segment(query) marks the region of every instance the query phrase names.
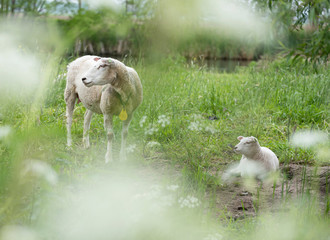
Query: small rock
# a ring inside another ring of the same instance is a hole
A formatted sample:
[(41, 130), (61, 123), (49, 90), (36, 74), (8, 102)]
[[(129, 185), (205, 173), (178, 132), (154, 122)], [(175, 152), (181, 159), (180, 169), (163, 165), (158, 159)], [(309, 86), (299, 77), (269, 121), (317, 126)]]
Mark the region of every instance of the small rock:
[(244, 191), (240, 193), (240, 196), (248, 196), (249, 194), (249, 192), (248, 191)]

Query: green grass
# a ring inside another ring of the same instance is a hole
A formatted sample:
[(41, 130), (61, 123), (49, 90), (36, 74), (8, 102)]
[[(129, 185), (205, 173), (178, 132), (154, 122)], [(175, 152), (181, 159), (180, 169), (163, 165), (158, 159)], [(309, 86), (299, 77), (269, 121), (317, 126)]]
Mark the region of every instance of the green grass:
[[(193, 192), (202, 197), (204, 192), (218, 187), (218, 179), (210, 174), (211, 170), (223, 169), (223, 164), (239, 160), (240, 156), (233, 154), (230, 145), (236, 145), (238, 135), (257, 137), (262, 146), (268, 147), (276, 153), (282, 163), (302, 162), (314, 164), (317, 160), (314, 150), (295, 148), (289, 144), (290, 135), (295, 131), (302, 129), (316, 129), (329, 132), (329, 96), (330, 89), (329, 70), (321, 67), (317, 74), (308, 66), (298, 66), (292, 70), (282, 59), (271, 63), (254, 63), (247, 69), (241, 69), (231, 74), (210, 72), (205, 68), (187, 66), (183, 58), (167, 58), (157, 63), (149, 64), (142, 61), (127, 60), (126, 64), (136, 68), (142, 81), (144, 93), (144, 101), (136, 112), (129, 131), (128, 145), (136, 145), (135, 152), (128, 154), (132, 165), (143, 166), (158, 162), (178, 167), (183, 170), (183, 182), (186, 193)], [(11, 134), (0, 141), (0, 203), (0, 224), (34, 223), (31, 214), (35, 208), (36, 198), (43, 194), (51, 192), (51, 188), (30, 181), (19, 184), (21, 163), (26, 159), (37, 159), (49, 163), (60, 176), (60, 189), (67, 182), (74, 182), (86, 179), (91, 171), (100, 171), (104, 166), (103, 161), (106, 148), (106, 137), (103, 127), (103, 119), (100, 114), (93, 117), (90, 135), (92, 147), (88, 150), (83, 149), (82, 144), (83, 121), (84, 107), (80, 104), (75, 109), (72, 131), (74, 144), (73, 149), (66, 149), (65, 106), (63, 95), (65, 84), (65, 76), (66, 62), (54, 68), (55, 75), (59, 75), (48, 87), (45, 99), (38, 110), (33, 110), (23, 103), (2, 108), (0, 126), (10, 125), (12, 129)], [(245, 232), (253, 232), (255, 228), (254, 221), (246, 220), (243, 224), (243, 231), (236, 231), (240, 226), (241, 222), (227, 224), (228, 236), (243, 237)], [(114, 121), (115, 131), (115, 156), (118, 155), (121, 125), (120, 121), (117, 117)], [(158, 147), (150, 147), (149, 142), (159, 142)], [(29, 124), (25, 123), (27, 116), (33, 117)], [(121, 166), (109, 165), (116, 168)]]

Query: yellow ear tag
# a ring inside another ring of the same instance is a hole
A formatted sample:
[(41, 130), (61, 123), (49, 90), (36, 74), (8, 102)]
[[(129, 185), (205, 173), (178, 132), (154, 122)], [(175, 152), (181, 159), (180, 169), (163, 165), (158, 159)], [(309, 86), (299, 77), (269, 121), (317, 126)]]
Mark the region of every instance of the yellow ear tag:
[(125, 120), (126, 120), (128, 115), (127, 114), (126, 109), (123, 108), (119, 115), (120, 120), (124, 121)]

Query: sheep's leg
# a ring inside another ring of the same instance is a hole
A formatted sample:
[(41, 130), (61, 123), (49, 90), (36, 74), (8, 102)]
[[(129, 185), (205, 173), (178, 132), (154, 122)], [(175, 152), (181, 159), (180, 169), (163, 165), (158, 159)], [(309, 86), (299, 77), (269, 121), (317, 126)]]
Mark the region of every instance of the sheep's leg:
[(128, 135), (128, 131), (129, 125), (131, 121), (132, 117), (132, 115), (131, 113), (125, 121), (123, 121), (122, 128), (122, 135), (121, 142), (120, 159), (121, 161), (125, 161), (126, 159), (126, 140)]
[(88, 110), (86, 110), (84, 117), (84, 123), (83, 140), (83, 144), (85, 148), (89, 148), (90, 147), (89, 136), (89, 131), (92, 117), (93, 113), (92, 111)]
[(66, 110), (66, 118), (67, 136), (67, 145), (69, 148), (72, 144), (71, 128), (72, 122), (73, 112), (75, 104), (75, 99), (76, 101), (77, 96), (72, 89), (68, 89), (68, 87), (65, 92)]
[(105, 158), (105, 163), (112, 162), (113, 158), (112, 143), (113, 137), (114, 139), (113, 125), (112, 120), (113, 122), (113, 116), (109, 114), (105, 114), (104, 117), (104, 125), (107, 135), (108, 142), (107, 145), (107, 150)]

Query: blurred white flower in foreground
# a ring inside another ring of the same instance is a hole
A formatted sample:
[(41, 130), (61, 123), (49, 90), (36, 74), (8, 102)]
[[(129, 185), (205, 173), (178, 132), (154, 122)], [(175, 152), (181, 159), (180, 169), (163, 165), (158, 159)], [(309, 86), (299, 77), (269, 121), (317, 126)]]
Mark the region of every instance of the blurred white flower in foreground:
[(21, 174), (22, 177), (26, 177), (30, 176), (35, 177), (42, 178), (47, 181), (50, 185), (56, 185), (58, 181), (58, 177), (57, 174), (53, 168), (48, 164), (42, 161), (38, 160), (29, 159), (24, 161), (24, 165)]
[(200, 204), (200, 203), (199, 199), (193, 196), (188, 195), (186, 198), (181, 197), (178, 202), (179, 202), (180, 208), (186, 208), (184, 207), (190, 208), (194, 208), (199, 206)]
[(4, 138), (9, 135), (9, 134), (11, 130), (12, 129), (8, 126), (4, 126), (0, 127), (0, 141), (3, 137)]
[(300, 131), (293, 134), (290, 141), (292, 145), (299, 147), (306, 148), (308, 148), (324, 142), (328, 141), (328, 135), (325, 133), (321, 131)]
[[(74, 192), (71, 190), (60, 193), (56, 192), (56, 196), (61, 196), (52, 200), (54, 204), (48, 204), (49, 209), (44, 209), (45, 216), (37, 222), (41, 224), (38, 227), (42, 232), (43, 239), (80, 240), (103, 239), (159, 239), (160, 235), (164, 239), (194, 239), (199, 240), (205, 238), (205, 231), (201, 225), (199, 215), (194, 211), (189, 211), (189, 208), (182, 211), (178, 210), (177, 199), (175, 193), (168, 192), (165, 187), (154, 182), (151, 186), (149, 181), (144, 181), (140, 175), (135, 176), (126, 172), (121, 173), (117, 171), (111, 174), (103, 175), (99, 177), (93, 177), (90, 183), (87, 178), (85, 184), (80, 183)], [(191, 196), (188, 201), (188, 206), (197, 206), (199, 201)], [(189, 217), (189, 222), (182, 220)]]
[(5, 46), (2, 50), (0, 57), (0, 94), (5, 97), (10, 98), (15, 98), (20, 99), (23, 97), (28, 97), (34, 95), (40, 83), (40, 74), (41, 65), (40, 61), (37, 57), (27, 53), (20, 51), (18, 51), (17, 47), (18, 43), (16, 37), (12, 36), (7, 33), (0, 33), (0, 45)]
[(217, 233), (213, 234), (210, 234), (206, 236), (203, 240), (219, 240), (223, 239), (223, 236), (221, 234)]
[(167, 190), (171, 191), (175, 191), (180, 187), (178, 185), (170, 185), (166, 187)]
[(41, 238), (38, 238), (36, 233), (31, 229), (26, 227), (20, 226), (9, 225), (7, 226), (2, 227), (0, 234), (0, 240), (37, 240)]

